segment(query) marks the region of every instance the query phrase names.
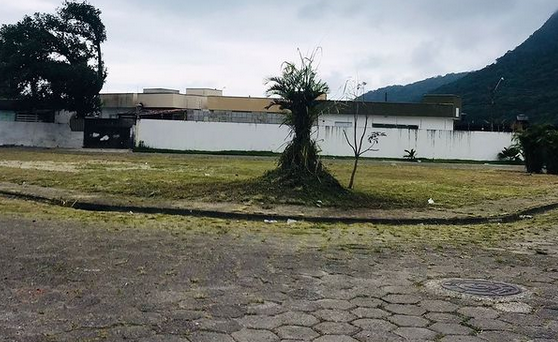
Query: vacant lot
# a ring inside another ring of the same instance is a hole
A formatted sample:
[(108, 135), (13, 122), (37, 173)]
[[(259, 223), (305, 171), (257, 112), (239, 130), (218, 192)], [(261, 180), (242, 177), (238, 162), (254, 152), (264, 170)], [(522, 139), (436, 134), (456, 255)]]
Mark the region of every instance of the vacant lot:
[[(242, 203), (259, 202), (267, 204), (285, 203), (294, 204), (313, 204), (316, 199), (306, 197), (305, 193), (273, 193), (267, 189), (257, 187), (253, 181), (275, 166), (275, 159), (268, 157), (241, 157), (116, 153), (109, 154), (17, 149), (0, 149), (0, 182), (24, 183), (43, 186), (141, 198), (182, 199), (213, 202), (217, 201)], [(507, 166), (411, 163), (390, 161), (373, 161), (367, 160), (362, 162), (357, 175), (355, 191), (366, 200), (348, 203), (334, 199), (323, 201), (325, 206), (356, 206), (390, 208), (424, 208), (429, 198), (433, 198), (438, 206), (444, 208), (455, 208), (463, 206), (482, 206), (485, 201), (516, 199), (530, 200), (556, 194), (558, 177), (543, 175), (530, 175), (523, 172), (522, 167)], [(344, 185), (348, 182), (352, 164), (351, 160), (328, 160), (324, 163)]]
[[(132, 214), (92, 213), (0, 197), (0, 297), (0, 341), (159, 341), (206, 342), (315, 341), (319, 342), (420, 341), (526, 341), (549, 342), (558, 340), (558, 247), (558, 211), (513, 224), (491, 224), (475, 226), (399, 226), (314, 224), (301, 222), (290, 224)], [(523, 286), (528, 292), (510, 303), (501, 303), (456, 297), (434, 291), (429, 286), (429, 281), (454, 277), (498, 280)]]
[[(318, 342), (435, 341), (447, 342), (520, 341), (550, 342), (558, 340), (558, 210), (510, 224), (397, 226), (364, 224), (345, 225), (290, 221), (272, 223), (127, 213), (88, 212), (0, 196), (0, 341), (132, 341), (207, 342), (314, 341)], [(15, 149), (0, 149), (0, 182), (36, 185), (136, 199), (257, 202), (272, 204), (285, 202), (287, 197), (253, 188), (253, 181), (275, 165), (272, 158), (144, 154), (105, 154)], [(439, 207), (457, 211), (465, 205), (480, 212), (496, 202), (532, 204), (556, 199), (556, 177), (524, 174), (520, 168), (480, 165), (452, 165), (365, 161), (358, 174), (357, 192), (375, 200), (366, 204), (416, 213), (432, 196)], [(432, 284), (446, 278), (488, 279), (519, 285), (525, 292), (507, 301), (481, 300), (440, 291)], [(351, 164), (349, 160), (327, 160), (327, 165), (339, 179), (348, 180)], [(313, 205), (300, 196), (297, 203)]]

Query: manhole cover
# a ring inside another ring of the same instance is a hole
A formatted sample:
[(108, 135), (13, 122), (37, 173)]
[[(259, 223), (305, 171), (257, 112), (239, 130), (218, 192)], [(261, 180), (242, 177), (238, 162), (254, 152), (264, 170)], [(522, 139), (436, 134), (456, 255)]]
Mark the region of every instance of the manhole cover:
[(441, 285), (444, 289), (470, 295), (488, 297), (499, 297), (514, 296), (522, 293), (523, 291), (520, 287), (510, 284), (485, 280), (463, 279), (451, 279), (442, 282)]

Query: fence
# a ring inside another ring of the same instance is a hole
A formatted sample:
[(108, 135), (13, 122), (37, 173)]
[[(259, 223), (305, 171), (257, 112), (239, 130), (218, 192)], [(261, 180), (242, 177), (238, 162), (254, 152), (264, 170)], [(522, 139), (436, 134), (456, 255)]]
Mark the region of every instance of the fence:
[[(213, 151), (258, 151), (281, 152), (289, 139), (289, 127), (270, 124), (231, 123), (151, 120), (140, 120), (136, 127), (136, 144), (155, 149)], [(487, 161), (496, 159), (499, 152), (512, 143), (512, 134), (501, 132), (481, 132), (434, 130), (396, 129), (373, 129), (387, 133), (387, 137), (382, 137), (376, 151), (366, 153), (364, 157), (402, 158), (405, 149), (416, 149), (418, 157), (433, 159), (453, 159)], [(352, 131), (352, 127), (317, 126), (314, 133), (324, 155), (335, 156), (352, 156), (352, 151), (345, 140), (342, 130), (346, 129), (349, 136)]]

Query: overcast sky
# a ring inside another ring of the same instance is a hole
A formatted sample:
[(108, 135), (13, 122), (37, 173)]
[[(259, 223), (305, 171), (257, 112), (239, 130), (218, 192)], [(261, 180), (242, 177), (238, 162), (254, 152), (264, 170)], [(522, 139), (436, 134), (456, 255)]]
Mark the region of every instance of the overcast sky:
[[(332, 97), (338, 96), (345, 81), (350, 78), (368, 82), (367, 90), (393, 84), (404, 84), (441, 74), (479, 69), (518, 45), (543, 24), (558, 8), (558, 0), (300, 0), (219, 0), (192, 1), (187, 0), (90, 0), (91, 4), (101, 9), (103, 21), (107, 27), (108, 39), (103, 48), (109, 78), (102, 92), (134, 92), (146, 87), (165, 87), (179, 89), (183, 92), (186, 87), (207, 87), (223, 89), (226, 95), (263, 96), (265, 91), (264, 78), (280, 74), (281, 63), (286, 60), (295, 61), (298, 57), (297, 48), (305, 54), (320, 46), (319, 73), (330, 84)], [(0, 24), (13, 23), (34, 12), (52, 12), (63, 0), (0, 0)]]

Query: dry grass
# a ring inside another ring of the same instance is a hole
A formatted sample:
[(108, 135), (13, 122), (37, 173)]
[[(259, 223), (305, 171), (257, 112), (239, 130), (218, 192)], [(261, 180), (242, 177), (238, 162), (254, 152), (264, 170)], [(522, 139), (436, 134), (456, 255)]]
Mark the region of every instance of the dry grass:
[(397, 225), (313, 223), (300, 221), (293, 224), (282, 222), (268, 224), (262, 221), (244, 221), (194, 217), (103, 212), (91, 212), (34, 202), (0, 197), (0, 216), (5, 217), (23, 218), (41, 221), (59, 221), (74, 222), (78, 225), (94, 224), (95, 227), (103, 227), (111, 231), (116, 229), (165, 230), (177, 235), (190, 234), (220, 235), (227, 234), (233, 238), (241, 236), (251, 236), (255, 239), (280, 240), (287, 240), (293, 243), (292, 237), (296, 237), (296, 243), (314, 248), (331, 247), (347, 250), (357, 250), (362, 253), (374, 252), (374, 248), (385, 248), (404, 249), (425, 248), (444, 249), (450, 247), (489, 248), (502, 247), (518, 249), (528, 253), (536, 253), (541, 249), (550, 248), (556, 251), (558, 209), (538, 216), (530, 220), (525, 220), (510, 224), (495, 223), (478, 225), (417, 225), (411, 226)]
[[(17, 149), (0, 149), (0, 182), (20, 183), (116, 195), (171, 199), (186, 199), (204, 201), (219, 201), (311, 204), (315, 203), (316, 195), (295, 189), (287, 193), (263, 186), (258, 180), (265, 172), (274, 168), (276, 159), (267, 157), (239, 157), (184, 155), (113, 153), (98, 154), (94, 153)], [(542, 196), (552, 193), (558, 183), (558, 177), (547, 175), (528, 175), (517, 168), (476, 165), (463, 166), (393, 162), (364, 161), (357, 172), (354, 197), (332, 196), (323, 199), (324, 205), (341, 206), (393, 208), (397, 207), (418, 208), (426, 206), (428, 198), (433, 198), (440, 207), (450, 208), (478, 204), (488, 200)], [(351, 160), (325, 160), (327, 167), (344, 185), (348, 182), (351, 170)]]

